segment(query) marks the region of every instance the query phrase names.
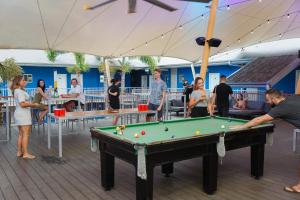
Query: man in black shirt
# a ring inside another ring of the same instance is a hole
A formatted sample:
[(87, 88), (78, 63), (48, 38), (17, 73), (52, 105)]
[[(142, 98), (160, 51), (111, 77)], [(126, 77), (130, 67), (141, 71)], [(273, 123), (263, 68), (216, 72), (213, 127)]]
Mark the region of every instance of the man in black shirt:
[[(280, 118), (284, 120), (285, 120), (293, 125), (298, 128), (300, 128), (300, 95), (296, 95), (288, 97), (284, 97), (281, 93), (281, 92), (275, 89), (271, 89), (266, 92), (266, 102), (274, 106), (268, 113), (262, 116), (255, 118), (247, 123), (243, 125), (235, 126), (231, 127), (231, 129), (244, 129), (259, 125), (263, 123), (271, 121), (276, 118)], [(300, 193), (300, 182), (296, 185), (284, 188), (284, 190), (289, 192)]]
[(217, 106), (218, 114), (223, 117), (228, 117), (229, 113), (229, 95), (232, 96), (233, 92), (231, 87), (230, 86), (226, 84), (227, 78), (226, 80), (226, 76), (222, 75), (220, 78), (220, 84), (215, 87), (213, 93), (213, 105), (215, 105)]
[[(187, 96), (186, 97), (186, 104), (188, 105), (190, 98), (190, 96), (193, 91), (193, 85), (189, 85), (188, 81), (185, 81), (183, 84), (184, 88), (183, 95)], [(182, 96), (182, 102), (184, 102), (184, 96)]]

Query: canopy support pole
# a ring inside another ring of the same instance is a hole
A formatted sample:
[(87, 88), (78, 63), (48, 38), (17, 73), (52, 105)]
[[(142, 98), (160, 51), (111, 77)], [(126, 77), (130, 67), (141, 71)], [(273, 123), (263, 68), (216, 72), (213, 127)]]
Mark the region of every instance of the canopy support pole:
[(209, 21), (208, 26), (206, 38), (203, 54), (202, 59), (201, 69), (200, 73), (200, 77), (202, 77), (204, 81), (205, 81), (208, 64), (209, 57), (210, 53), (210, 47), (207, 41), (211, 39), (213, 35), (215, 22), (216, 18), (216, 14), (218, 6), (218, 0), (212, 0), (212, 5), (211, 5)]

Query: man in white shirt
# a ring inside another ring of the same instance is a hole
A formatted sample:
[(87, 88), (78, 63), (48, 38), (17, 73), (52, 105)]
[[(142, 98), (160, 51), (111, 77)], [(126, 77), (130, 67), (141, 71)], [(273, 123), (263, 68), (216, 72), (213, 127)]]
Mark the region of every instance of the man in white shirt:
[[(81, 106), (85, 104), (85, 98), (83, 93), (83, 89), (81, 87), (78, 83), (77, 79), (75, 78), (74, 77), (71, 81), (71, 88), (68, 93), (69, 94), (65, 94), (61, 95), (61, 97), (66, 98), (79, 98)], [(63, 104), (63, 105), (67, 112), (72, 112), (74, 107), (77, 107), (78, 105), (78, 101), (72, 100)]]

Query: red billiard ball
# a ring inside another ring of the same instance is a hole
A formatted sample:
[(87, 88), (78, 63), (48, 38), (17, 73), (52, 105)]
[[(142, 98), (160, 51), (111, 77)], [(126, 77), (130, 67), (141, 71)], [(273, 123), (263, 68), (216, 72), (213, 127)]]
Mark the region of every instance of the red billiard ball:
[(143, 129), (141, 132), (141, 135), (145, 135), (145, 131)]

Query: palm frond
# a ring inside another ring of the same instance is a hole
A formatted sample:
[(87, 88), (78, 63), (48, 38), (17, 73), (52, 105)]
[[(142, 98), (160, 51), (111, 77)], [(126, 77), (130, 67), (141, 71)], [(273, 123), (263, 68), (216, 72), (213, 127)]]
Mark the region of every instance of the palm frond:
[(74, 53), (74, 55), (76, 63), (74, 66), (71, 66), (67, 67), (67, 71), (70, 73), (74, 73), (79, 74), (84, 73), (89, 71), (89, 67), (85, 62), (85, 55), (81, 53)]

